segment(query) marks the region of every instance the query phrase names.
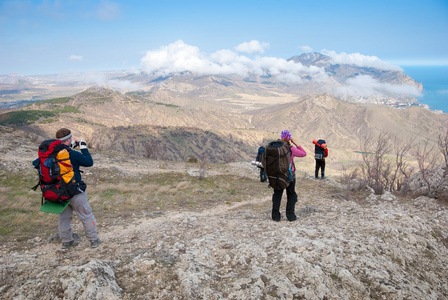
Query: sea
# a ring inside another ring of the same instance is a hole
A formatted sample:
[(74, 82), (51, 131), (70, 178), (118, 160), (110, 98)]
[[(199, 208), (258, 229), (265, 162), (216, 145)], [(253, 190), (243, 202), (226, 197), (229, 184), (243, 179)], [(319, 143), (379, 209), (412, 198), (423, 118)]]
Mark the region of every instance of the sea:
[(423, 97), (417, 97), (419, 103), (428, 105), (431, 110), (439, 110), (448, 113), (448, 66), (401, 66), (403, 73), (409, 76), (416, 81), (422, 83), (423, 87)]

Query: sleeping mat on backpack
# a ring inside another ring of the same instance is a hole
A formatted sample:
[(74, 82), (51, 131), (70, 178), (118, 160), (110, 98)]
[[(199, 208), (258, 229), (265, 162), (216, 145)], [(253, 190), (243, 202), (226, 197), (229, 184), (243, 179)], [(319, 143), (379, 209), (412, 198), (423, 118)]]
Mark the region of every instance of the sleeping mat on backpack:
[(69, 201), (65, 201), (62, 205), (58, 203), (47, 201), (46, 202), (46, 203), (41, 206), (40, 211), (49, 213), (53, 213), (57, 214), (62, 213), (69, 204), (70, 203)]

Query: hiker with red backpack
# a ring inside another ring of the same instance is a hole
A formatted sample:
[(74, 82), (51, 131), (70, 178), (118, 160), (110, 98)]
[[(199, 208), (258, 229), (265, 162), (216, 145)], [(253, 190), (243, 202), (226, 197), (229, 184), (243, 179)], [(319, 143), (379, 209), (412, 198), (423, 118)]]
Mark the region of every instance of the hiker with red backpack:
[[(73, 234), (71, 228), (71, 222), (73, 215), (74, 211), (81, 221), (83, 225), (85, 233), (91, 244), (92, 249), (98, 247), (101, 242), (98, 237), (96, 220), (94, 216), (86, 194), (86, 184), (81, 180), (80, 167), (89, 167), (93, 165), (93, 160), (87, 148), (87, 143), (83, 140), (78, 140), (73, 138), (70, 129), (63, 128), (56, 131), (56, 137), (65, 147), (69, 151), (70, 161), (73, 167), (75, 180), (79, 185), (79, 193), (75, 195), (70, 199), (70, 203), (66, 208), (59, 216), (59, 233), (62, 240), (62, 246), (65, 248), (76, 246), (77, 242), (73, 238)], [(81, 153), (70, 148), (71, 146), (76, 147), (79, 143)]]
[[(71, 228), (71, 222), (73, 215), (73, 211), (77, 214), (83, 225), (87, 237), (90, 241), (92, 249), (98, 247), (101, 242), (98, 238), (96, 220), (92, 212), (86, 193), (86, 184), (81, 180), (80, 167), (89, 167), (93, 165), (93, 160), (89, 152), (85, 141), (74, 139), (69, 129), (63, 128), (56, 132), (56, 139), (47, 140), (42, 142), (39, 147), (38, 158), (32, 162), (34, 166), (38, 171), (39, 179), (38, 184), (32, 189), (36, 190), (39, 186), (42, 192), (42, 205), (40, 210), (44, 212), (55, 213), (59, 213), (59, 233), (62, 243), (62, 248), (69, 248), (77, 245), (77, 241), (74, 240)], [(79, 145), (81, 152), (72, 150)]]
[(319, 168), (321, 171), (321, 178), (324, 179), (325, 177), (325, 158), (328, 157), (328, 149), (325, 140), (321, 139), (317, 140), (318, 139), (314, 139), (312, 144), (315, 144), (315, 162), (316, 160), (315, 169), (315, 178), (318, 179), (319, 177)]
[(265, 148), (262, 158), (262, 162), (269, 180), (269, 186), (273, 188), (274, 192), (272, 198), (273, 205), (272, 208), (272, 220), (276, 221), (280, 221), (281, 217), (280, 208), (281, 200), (283, 192), (286, 189), (287, 198), (286, 211), (287, 220), (292, 222), (297, 220), (295, 213), (295, 207), (298, 197), (295, 191), (295, 185), (296, 181), (295, 174), (295, 167), (293, 159), (296, 157), (306, 157), (306, 151), (299, 145), (293, 139), (289, 130), (283, 130), (281, 133), (281, 140), (275, 141), (268, 144)]

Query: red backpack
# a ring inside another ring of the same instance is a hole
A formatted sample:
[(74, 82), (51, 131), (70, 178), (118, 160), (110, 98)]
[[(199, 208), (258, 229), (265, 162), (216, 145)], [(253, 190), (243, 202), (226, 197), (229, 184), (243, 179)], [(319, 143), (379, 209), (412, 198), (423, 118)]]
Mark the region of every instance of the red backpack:
[(33, 161), (34, 167), (38, 170), (39, 180), (38, 184), (32, 189), (36, 190), (40, 185), (42, 193), (42, 204), (44, 204), (44, 199), (53, 202), (59, 203), (61, 204), (80, 192), (78, 189), (78, 185), (74, 178), (73, 166), (72, 165), (69, 156), (69, 150), (62, 144), (60, 140), (46, 140), (39, 145), (38, 156), (39, 158)]

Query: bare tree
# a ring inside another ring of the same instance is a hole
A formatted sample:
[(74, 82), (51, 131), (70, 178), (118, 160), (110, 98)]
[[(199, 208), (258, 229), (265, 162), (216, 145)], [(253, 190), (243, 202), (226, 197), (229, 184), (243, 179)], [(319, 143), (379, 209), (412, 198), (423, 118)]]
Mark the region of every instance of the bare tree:
[(415, 141), (415, 137), (410, 137), (407, 141), (403, 142), (396, 138), (394, 140), (395, 165), (395, 168), (390, 176), (390, 185), (388, 188), (389, 191), (399, 191), (402, 189), (402, 185), (405, 180), (409, 179), (412, 174), (413, 174), (414, 168), (407, 162), (405, 158), (411, 150)]
[(430, 177), (435, 171), (439, 155), (435, 150), (435, 145), (430, 146), (430, 141), (428, 137), (423, 143), (417, 146), (414, 150), (414, 155), (417, 161), (419, 172), (426, 186), (428, 195), (432, 191), (431, 186), (432, 186)]
[(361, 142), (361, 149), (363, 161), (363, 172), (366, 183), (374, 190), (376, 194), (382, 194), (386, 188), (390, 186), (390, 179), (389, 175), (391, 172), (391, 163), (386, 159), (386, 155), (390, 153), (392, 148), (391, 149), (390, 136), (386, 133), (381, 133), (376, 140), (370, 135), (364, 138)]

